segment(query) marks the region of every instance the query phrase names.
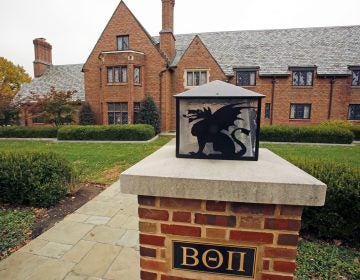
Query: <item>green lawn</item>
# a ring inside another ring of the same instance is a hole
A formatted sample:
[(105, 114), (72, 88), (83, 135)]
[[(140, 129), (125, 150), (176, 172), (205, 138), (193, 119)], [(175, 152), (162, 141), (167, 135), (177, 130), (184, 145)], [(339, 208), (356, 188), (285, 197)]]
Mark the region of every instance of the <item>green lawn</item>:
[(80, 175), (80, 180), (84, 182), (104, 183), (108, 184), (114, 182), (119, 178), (119, 174), (134, 164), (155, 151), (169, 141), (172, 137), (162, 136), (149, 144), (114, 144), (80, 143), (60, 143), (36, 141), (0, 141), (0, 152), (12, 150), (21, 151), (51, 151), (60, 154), (72, 163)]
[(270, 144), (262, 144), (261, 147), (263, 148), (267, 148), (277, 154), (285, 158), (294, 157), (306, 158), (310, 157), (316, 159), (320, 159), (331, 160), (339, 162), (347, 163), (360, 168), (360, 145), (350, 146), (341, 146), (319, 145), (304, 145)]

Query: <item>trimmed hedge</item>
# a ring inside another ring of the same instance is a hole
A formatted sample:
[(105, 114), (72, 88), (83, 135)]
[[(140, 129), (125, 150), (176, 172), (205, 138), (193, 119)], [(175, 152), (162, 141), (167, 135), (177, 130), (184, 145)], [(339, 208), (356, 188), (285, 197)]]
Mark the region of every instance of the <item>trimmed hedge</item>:
[(66, 195), (68, 187), (74, 182), (75, 176), (74, 168), (65, 159), (54, 153), (26, 152), (2, 152), (0, 155), (0, 201), (10, 203), (29, 205), (39, 207), (48, 207), (55, 204)]
[(347, 164), (338, 162), (319, 160), (293, 158), (289, 158), (290, 161), (310, 174), (327, 184), (327, 188), (326, 201), (324, 207), (304, 207), (302, 229), (304, 232), (312, 234), (319, 238), (334, 239), (338, 239), (346, 241), (356, 245), (360, 245), (360, 167), (356, 168)]
[(98, 125), (78, 126), (80, 125), (68, 126), (64, 126), (58, 129), (58, 140), (102, 140), (125, 141), (130, 141), (149, 140), (155, 136), (154, 128), (150, 125), (140, 124), (130, 125), (112, 125), (106, 126)]
[(292, 142), (315, 143), (327, 143), (350, 144), (354, 139), (354, 134), (348, 129), (340, 127), (330, 126), (299, 126), (277, 125), (270, 126), (262, 126), (260, 130), (260, 141), (285, 142)]
[(354, 125), (354, 126), (349, 129), (353, 132), (353, 133), (355, 137), (354, 139), (358, 141), (360, 141), (360, 125)]
[(0, 138), (56, 138), (57, 136), (57, 132), (58, 128), (56, 127), (34, 127), (14, 126), (6, 126), (4, 127), (0, 127)]
[(349, 121), (339, 120), (330, 120), (332, 121), (327, 121), (323, 122), (320, 124), (321, 126), (334, 127), (339, 127), (344, 128), (349, 130), (353, 133), (355, 137), (354, 139), (356, 140), (360, 140), (360, 124), (356, 124)]

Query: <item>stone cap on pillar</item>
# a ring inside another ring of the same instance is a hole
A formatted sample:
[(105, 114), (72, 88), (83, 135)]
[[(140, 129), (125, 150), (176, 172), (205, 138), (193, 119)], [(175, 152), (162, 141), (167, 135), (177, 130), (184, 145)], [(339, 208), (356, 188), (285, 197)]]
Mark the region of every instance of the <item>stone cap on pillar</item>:
[(125, 171), (120, 175), (121, 191), (125, 193), (141, 195), (180, 198), (209, 200), (267, 204), (299, 205), (306, 206), (321, 206), (325, 204), (326, 185), (312, 176), (268, 150), (260, 148), (259, 161), (238, 161), (191, 159), (175, 158), (175, 140), (171, 142), (143, 160)]

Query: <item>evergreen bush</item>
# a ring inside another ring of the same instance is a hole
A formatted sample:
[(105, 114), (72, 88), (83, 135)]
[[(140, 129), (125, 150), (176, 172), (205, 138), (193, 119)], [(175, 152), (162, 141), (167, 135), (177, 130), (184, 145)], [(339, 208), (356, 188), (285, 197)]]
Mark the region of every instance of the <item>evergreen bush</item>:
[(338, 239), (346, 241), (356, 245), (360, 245), (360, 168), (349, 165), (345, 163), (321, 160), (310, 159), (290, 158), (289, 160), (296, 165), (318, 179), (327, 184), (326, 202), (323, 207), (304, 207), (302, 227), (303, 232), (314, 234), (317, 238)]
[(0, 201), (10, 203), (27, 205), (39, 207), (48, 207), (54, 205), (66, 195), (68, 189), (74, 181), (76, 176), (74, 170), (68, 161), (56, 154), (48, 152), (47, 153), (35, 152), (0, 152)]
[(141, 103), (140, 108), (136, 122), (140, 124), (148, 124), (153, 126), (156, 134), (159, 134), (161, 129), (160, 116), (160, 114), (158, 108), (157, 108), (153, 99), (151, 96), (147, 96), (143, 102)]
[(353, 132), (354, 136), (354, 139), (358, 141), (360, 141), (360, 125), (355, 125), (349, 129)]
[(80, 109), (79, 114), (79, 124), (82, 125), (94, 125), (95, 123), (95, 118), (94, 113), (91, 108), (89, 104), (89, 103), (85, 102), (87, 103), (83, 103)]

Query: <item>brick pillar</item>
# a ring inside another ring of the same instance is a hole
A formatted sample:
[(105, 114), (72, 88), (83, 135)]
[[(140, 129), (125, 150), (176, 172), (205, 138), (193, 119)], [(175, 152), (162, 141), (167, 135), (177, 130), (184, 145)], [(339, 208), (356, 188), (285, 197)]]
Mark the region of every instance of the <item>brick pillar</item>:
[[(205, 200), (181, 199), (146, 196), (138, 196), (139, 206), (140, 230), (141, 280), (158, 279), (177, 279), (204, 279), (195, 277), (193, 272), (173, 272), (169, 275), (166, 270), (171, 250), (171, 240), (184, 238), (188, 241), (199, 242), (253, 246), (258, 248), (257, 267), (257, 279), (264, 279), (291, 280), (296, 267), (296, 251), (299, 231), (301, 224), (301, 216), (303, 207), (297, 206), (222, 202)], [(234, 279), (233, 276), (222, 276), (222, 279)]]
[(325, 203), (326, 185), (267, 150), (260, 149), (258, 161), (239, 161), (182, 159), (175, 157), (175, 144), (170, 143), (121, 174), (121, 191), (125, 193), (137, 194), (139, 206), (140, 256), (140, 275), (143, 280), (217, 280), (244, 279), (269, 280), (292, 280), (296, 265), (297, 242), (300, 228), (303, 206), (320, 206)]

